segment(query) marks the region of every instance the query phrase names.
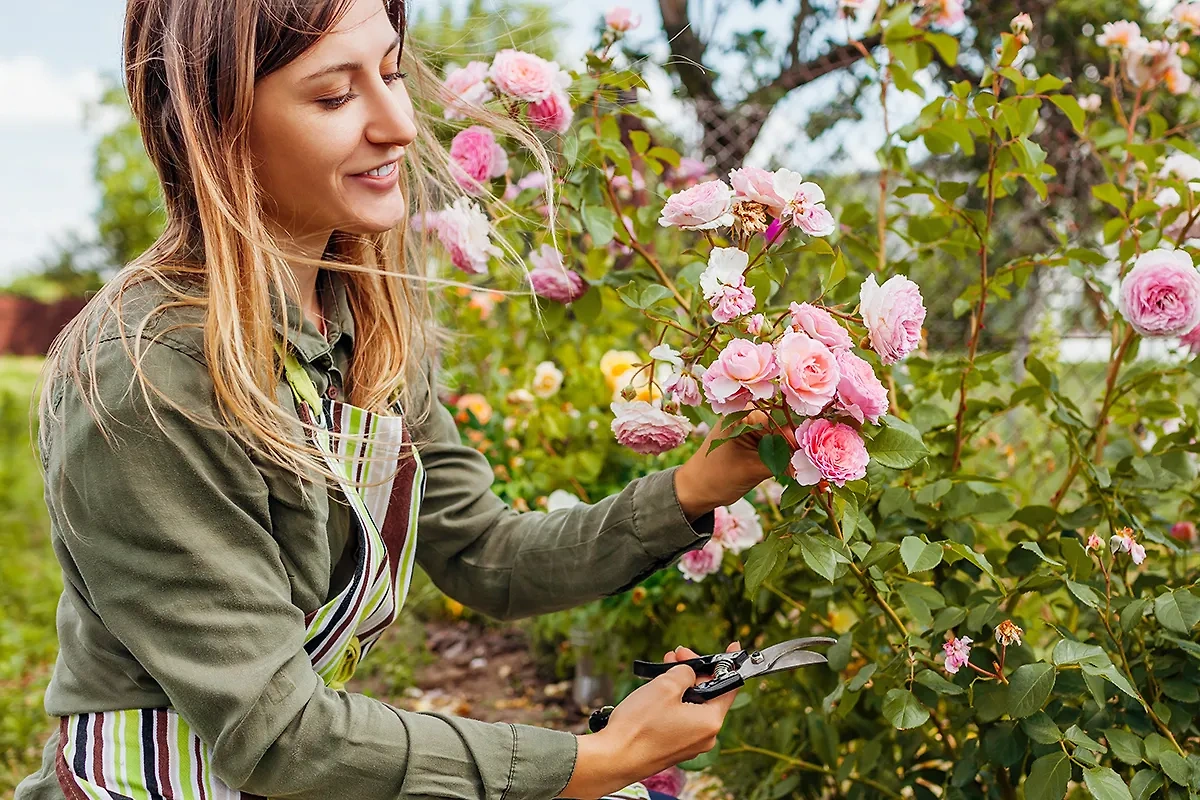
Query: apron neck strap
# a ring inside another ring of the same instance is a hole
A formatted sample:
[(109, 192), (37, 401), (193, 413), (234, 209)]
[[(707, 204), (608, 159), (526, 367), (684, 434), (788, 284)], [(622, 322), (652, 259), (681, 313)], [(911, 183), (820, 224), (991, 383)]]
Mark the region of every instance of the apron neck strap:
[(296, 358), (291, 352), (285, 350), (279, 340), (274, 340), (274, 347), (283, 362), (285, 375), (298, 403), (307, 405), (315, 414), (321, 407), (320, 396), (312, 380)]

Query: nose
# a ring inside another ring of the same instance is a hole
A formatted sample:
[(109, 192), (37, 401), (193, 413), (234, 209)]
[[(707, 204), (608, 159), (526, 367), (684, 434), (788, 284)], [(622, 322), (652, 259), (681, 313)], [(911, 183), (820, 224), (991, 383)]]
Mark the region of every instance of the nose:
[(383, 90), (375, 95), (377, 99), (373, 105), (366, 129), (366, 137), (374, 143), (386, 145), (391, 144), (403, 147), (409, 145), (418, 135), (412, 105), (405, 90), (397, 92), (392, 88), (382, 84)]

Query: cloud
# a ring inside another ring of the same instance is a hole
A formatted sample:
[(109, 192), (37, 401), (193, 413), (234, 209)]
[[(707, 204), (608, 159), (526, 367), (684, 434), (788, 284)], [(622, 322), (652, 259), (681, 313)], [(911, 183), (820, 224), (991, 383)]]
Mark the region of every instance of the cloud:
[(103, 85), (96, 70), (78, 70), (66, 75), (56, 73), (46, 61), (32, 56), (18, 56), (14, 58), (0, 58), (0, 129), (11, 129), (46, 126), (83, 125), (85, 104), (99, 98)]

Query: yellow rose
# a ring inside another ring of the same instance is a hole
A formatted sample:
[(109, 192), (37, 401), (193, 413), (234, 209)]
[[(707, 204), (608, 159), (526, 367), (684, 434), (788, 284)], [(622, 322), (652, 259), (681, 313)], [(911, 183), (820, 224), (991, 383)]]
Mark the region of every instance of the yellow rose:
[(628, 378), (622, 382), (619, 377), (641, 362), (639, 356), (632, 351), (609, 350), (601, 357), (600, 368), (610, 388), (614, 391), (624, 387), (628, 382)]
[(552, 361), (544, 361), (537, 365), (532, 382), (532, 392), (540, 397), (547, 398), (557, 393), (563, 382), (563, 374)]
[(839, 635), (846, 633), (860, 620), (853, 610), (834, 607), (831, 607), (829, 618), (831, 629)]

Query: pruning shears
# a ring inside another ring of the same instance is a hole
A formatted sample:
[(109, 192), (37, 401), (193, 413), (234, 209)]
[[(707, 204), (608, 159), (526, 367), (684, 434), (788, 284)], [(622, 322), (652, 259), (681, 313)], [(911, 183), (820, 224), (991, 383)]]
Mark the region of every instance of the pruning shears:
[[(688, 688), (683, 695), (683, 702), (702, 703), (739, 688), (751, 679), (814, 664), (828, 663), (826, 656), (809, 648), (820, 645), (834, 645), (838, 640), (828, 637), (813, 636), (790, 640), (757, 650), (730, 652), (703, 656), (671, 663), (634, 661), (633, 672), (636, 677), (650, 680), (681, 664), (689, 665), (699, 677), (709, 677), (709, 680)], [(592, 713), (589, 719), (589, 728), (593, 733), (602, 730), (607, 724), (614, 707), (605, 706)]]

